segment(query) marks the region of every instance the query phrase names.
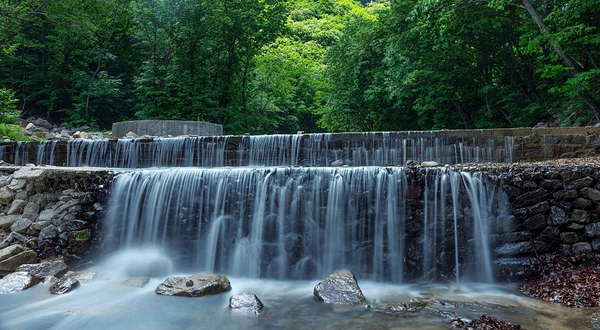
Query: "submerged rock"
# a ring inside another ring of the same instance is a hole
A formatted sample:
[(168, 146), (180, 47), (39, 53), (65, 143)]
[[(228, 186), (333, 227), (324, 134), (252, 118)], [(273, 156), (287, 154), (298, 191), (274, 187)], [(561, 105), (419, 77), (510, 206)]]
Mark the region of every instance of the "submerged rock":
[(213, 295), (225, 292), (231, 290), (231, 285), (229, 280), (226, 276), (222, 275), (207, 273), (200, 273), (186, 277), (169, 277), (155, 289), (156, 293), (161, 295), (193, 297), (200, 297), (208, 295)]
[(76, 279), (72, 277), (68, 276), (66, 276), (57, 280), (49, 289), (50, 293), (56, 295), (61, 295), (71, 291), (76, 288), (80, 285), (80, 282)]
[(89, 282), (95, 280), (109, 280), (110, 278), (109, 274), (104, 273), (97, 269), (86, 269), (88, 270), (78, 271), (70, 271), (66, 273), (66, 276), (72, 277), (76, 279), (81, 282)]
[(333, 304), (352, 305), (365, 303), (366, 300), (361, 290), (353, 273), (348, 270), (339, 270), (336, 271), (324, 280), (316, 285), (313, 292), (316, 299), (328, 304)]
[(68, 270), (68, 267), (63, 260), (58, 260), (58, 261), (38, 263), (39, 264), (24, 264), (18, 267), (16, 271), (24, 271), (28, 272), (36, 277), (41, 280), (45, 278), (50, 276), (59, 277), (65, 274)]
[(248, 313), (252, 313), (259, 314), (262, 310), (264, 306), (260, 299), (253, 293), (244, 292), (241, 294), (234, 295), (229, 298), (229, 307), (232, 309), (239, 310)]
[(39, 283), (38, 279), (30, 273), (21, 271), (22, 272), (15, 272), (7, 275), (0, 280), (0, 295), (13, 293), (21, 291), (26, 289)]
[(134, 277), (127, 280), (123, 282), (124, 287), (125, 286), (138, 287), (143, 287), (149, 282), (149, 278), (145, 276), (140, 276), (138, 277)]

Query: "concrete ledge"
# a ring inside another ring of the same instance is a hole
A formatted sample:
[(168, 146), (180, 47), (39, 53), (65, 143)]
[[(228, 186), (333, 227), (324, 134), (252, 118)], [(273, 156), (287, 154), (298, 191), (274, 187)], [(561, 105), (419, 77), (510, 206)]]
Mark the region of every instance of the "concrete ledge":
[(131, 121), (114, 123), (112, 129), (112, 136), (117, 138), (124, 137), (127, 133), (132, 132), (138, 135), (161, 136), (166, 136), (170, 135), (175, 136), (187, 135), (196, 136), (218, 136), (223, 135), (223, 129), (222, 125), (205, 122), (166, 120), (143, 120), (139, 121)]

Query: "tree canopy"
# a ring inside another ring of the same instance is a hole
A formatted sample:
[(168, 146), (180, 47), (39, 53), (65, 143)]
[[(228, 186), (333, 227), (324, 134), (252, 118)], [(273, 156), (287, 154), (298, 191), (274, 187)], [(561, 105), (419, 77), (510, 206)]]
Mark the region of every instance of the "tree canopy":
[(541, 121), (565, 125), (584, 124), (600, 120), (600, 19), (596, 0), (405, 0), (383, 1), (325, 0), (4, 0), (0, 1), (0, 112), (13, 115), (19, 109), (24, 117), (39, 116), (55, 121), (106, 128), (113, 122), (128, 119), (170, 119), (203, 120), (223, 124), (227, 134), (255, 133), (259, 134), (328, 131), (440, 129), (531, 126)]

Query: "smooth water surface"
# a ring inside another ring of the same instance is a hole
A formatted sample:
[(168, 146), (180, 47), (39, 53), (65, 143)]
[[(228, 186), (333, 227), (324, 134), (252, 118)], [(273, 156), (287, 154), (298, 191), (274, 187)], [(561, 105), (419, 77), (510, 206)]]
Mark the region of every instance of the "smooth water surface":
[[(570, 309), (521, 296), (511, 286), (487, 285), (392, 285), (358, 280), (370, 306), (332, 307), (313, 300), (312, 291), (317, 281), (289, 281), (231, 278), (233, 291), (219, 295), (199, 298), (171, 297), (155, 295), (154, 289), (165, 277), (164, 273), (172, 275), (166, 258), (155, 251), (147, 250), (117, 255), (100, 266), (109, 276), (111, 280), (97, 280), (85, 283), (79, 288), (62, 296), (53, 296), (48, 293), (49, 284), (41, 284), (20, 293), (0, 297), (0, 329), (13, 330), (84, 330), (193, 329), (430, 329), (451, 329), (450, 320), (455, 317), (472, 318), (487, 315), (520, 324), (526, 329), (592, 329), (589, 319), (594, 309)], [(228, 296), (245, 291), (254, 293), (266, 304), (263, 313), (257, 317), (228, 309)], [(390, 305), (406, 303), (415, 298), (432, 299), (434, 303), (425, 308), (393, 314), (386, 314), (383, 308)], [(128, 277), (141, 273), (155, 274), (144, 288), (127, 287), (120, 284)]]

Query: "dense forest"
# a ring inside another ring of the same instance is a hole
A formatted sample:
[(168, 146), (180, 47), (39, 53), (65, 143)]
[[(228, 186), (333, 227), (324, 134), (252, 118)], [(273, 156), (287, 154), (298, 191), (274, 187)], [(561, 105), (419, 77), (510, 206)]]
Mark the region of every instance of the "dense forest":
[(224, 124), (226, 133), (287, 133), (301, 131), (401, 130), (532, 126), (542, 121), (558, 125), (581, 125), (600, 121), (600, 13), (597, 0), (401, 0), (375, 1), (329, 0), (1, 0), (0, 5), (0, 119), (5, 122), (22, 117), (38, 116), (59, 123), (107, 128), (113, 122), (128, 119), (172, 119), (201, 120)]

